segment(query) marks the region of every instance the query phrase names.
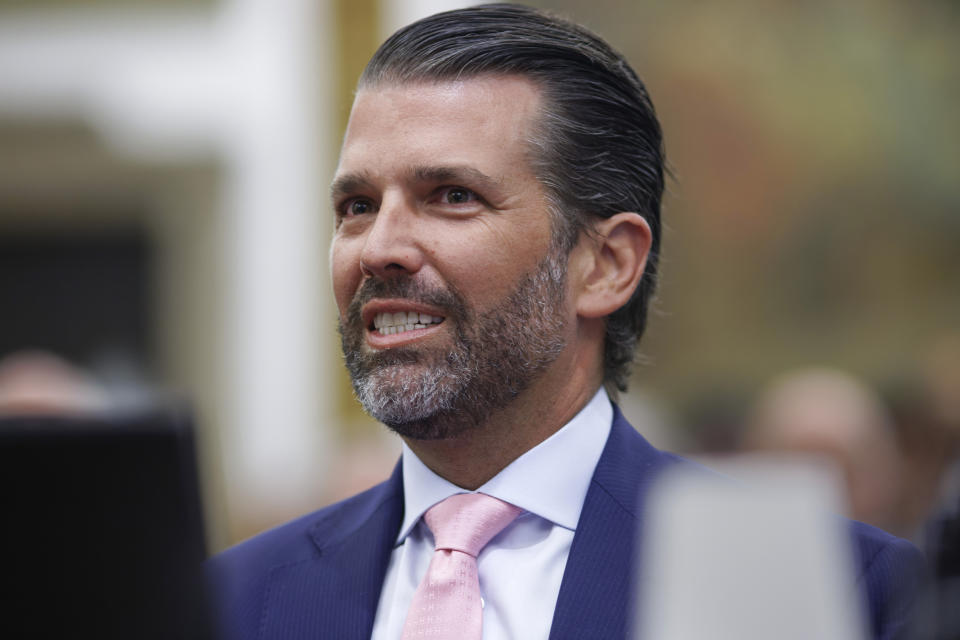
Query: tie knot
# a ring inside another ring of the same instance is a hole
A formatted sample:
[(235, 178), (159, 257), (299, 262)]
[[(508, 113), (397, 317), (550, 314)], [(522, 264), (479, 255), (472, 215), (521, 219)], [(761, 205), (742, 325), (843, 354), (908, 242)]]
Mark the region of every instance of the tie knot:
[(424, 518), (435, 539), (436, 550), (446, 549), (460, 551), (474, 557), (478, 555), (481, 549), (521, 513), (522, 509), (485, 494), (476, 493), (453, 495), (430, 508), (425, 514)]

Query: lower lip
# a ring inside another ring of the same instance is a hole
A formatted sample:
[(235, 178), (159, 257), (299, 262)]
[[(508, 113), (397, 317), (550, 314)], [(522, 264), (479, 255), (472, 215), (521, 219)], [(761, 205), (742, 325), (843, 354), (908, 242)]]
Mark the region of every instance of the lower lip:
[(433, 324), (423, 329), (417, 329), (389, 335), (383, 335), (377, 330), (367, 330), (366, 335), (366, 341), (369, 346), (376, 349), (390, 348), (405, 345), (425, 338), (438, 331), (444, 323)]

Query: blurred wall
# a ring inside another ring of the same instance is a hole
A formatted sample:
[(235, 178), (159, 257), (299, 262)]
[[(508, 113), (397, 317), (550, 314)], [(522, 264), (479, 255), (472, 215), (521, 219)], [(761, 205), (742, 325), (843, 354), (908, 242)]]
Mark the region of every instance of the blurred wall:
[[(214, 548), (318, 504), (335, 405), (330, 379), (338, 360), (326, 335), (332, 333), (325, 259), (329, 227), (317, 213), (323, 211), (334, 133), (331, 82), (335, 67), (329, 2), (236, 0), (221, 3), (13, 3), (0, 9), (0, 221), (1, 238), (28, 258), (7, 268), (10, 284), (24, 280), (27, 266), (41, 262), (40, 272), (64, 261), (50, 247), (52, 237), (78, 255), (94, 255), (77, 269), (92, 269), (105, 238), (131, 237), (141, 278), (121, 280), (73, 278), (69, 269), (50, 280), (55, 286), (23, 291), (14, 309), (60, 309), (60, 329), (26, 335), (21, 346), (61, 351), (61, 334), (77, 331), (90, 308), (127, 309), (140, 321), (130, 330), (137, 340), (122, 340), (122, 331), (89, 331), (88, 344), (63, 354), (102, 377), (105, 360), (126, 362), (126, 374), (145, 387), (171, 388), (192, 398), (200, 423)], [(73, 281), (95, 283), (78, 290)]]
[(642, 347), (651, 364), (639, 368), (635, 382), (684, 407), (709, 394), (749, 395), (769, 376), (788, 368), (829, 362), (880, 383), (908, 374), (935, 337), (960, 325), (960, 118), (956, 118), (960, 95), (960, 3), (944, 0), (799, 3), (759, 0), (706, 3), (687, 0), (640, 2), (559, 0), (539, 3), (596, 29), (626, 54), (648, 86), (665, 130), (667, 156), (674, 174), (665, 200), (662, 275), (655, 315)]

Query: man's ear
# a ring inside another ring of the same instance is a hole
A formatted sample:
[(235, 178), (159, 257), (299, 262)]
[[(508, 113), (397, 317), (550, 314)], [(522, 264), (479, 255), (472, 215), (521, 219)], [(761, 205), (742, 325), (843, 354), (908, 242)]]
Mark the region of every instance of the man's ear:
[(576, 307), (578, 315), (589, 318), (605, 317), (627, 303), (642, 278), (652, 243), (652, 233), (649, 225), (641, 215), (633, 212), (622, 212), (594, 224), (592, 231), (584, 233), (573, 253), (577, 255), (577, 263), (581, 268), (581, 276), (576, 293)]

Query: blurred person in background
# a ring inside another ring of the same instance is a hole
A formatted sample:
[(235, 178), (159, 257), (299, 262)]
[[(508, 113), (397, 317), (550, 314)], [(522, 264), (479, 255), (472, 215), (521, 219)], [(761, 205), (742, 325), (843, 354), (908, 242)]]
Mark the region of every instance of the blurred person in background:
[(878, 394), (861, 381), (841, 371), (823, 368), (798, 370), (785, 373), (772, 380), (761, 393), (749, 414), (743, 438), (745, 450), (815, 455), (829, 461), (842, 473), (851, 517), (889, 531), (896, 531), (896, 512), (901, 490), (902, 463), (892, 419)]
[(921, 376), (922, 386), (929, 409), (929, 422), (933, 437), (929, 438), (927, 460), (918, 462), (936, 470), (936, 481), (930, 495), (927, 512), (960, 518), (960, 333), (940, 337), (923, 357)]
[(949, 334), (938, 337), (921, 357), (916, 387), (911, 394), (901, 394), (895, 404), (901, 423), (901, 436), (907, 456), (907, 484), (901, 506), (903, 522), (914, 531), (913, 535), (927, 555), (932, 581), (920, 602), (916, 627), (913, 636), (917, 640), (957, 640), (960, 636), (960, 507), (960, 334)]
[(0, 360), (0, 415), (58, 414), (69, 415), (104, 411), (110, 407), (109, 397), (106, 389), (95, 380), (93, 376), (51, 352), (38, 350), (24, 350), (12, 353)]
[[(400, 435), (404, 452), (390, 479), (366, 492), (250, 539), (210, 560), (208, 569), (225, 638), (487, 638), (624, 638), (632, 615), (633, 554), (645, 490), (663, 468), (688, 462), (651, 447), (611, 402), (626, 386), (654, 287), (659, 250), (664, 164), (661, 130), (645, 87), (623, 57), (597, 36), (572, 23), (518, 5), (488, 5), (434, 15), (398, 31), (381, 46), (361, 77), (332, 189), (336, 228), (330, 254), (344, 353), (356, 394), (368, 412)], [(861, 585), (870, 604), (873, 638), (894, 639), (908, 616), (920, 559), (914, 547), (865, 524), (853, 523)]]

